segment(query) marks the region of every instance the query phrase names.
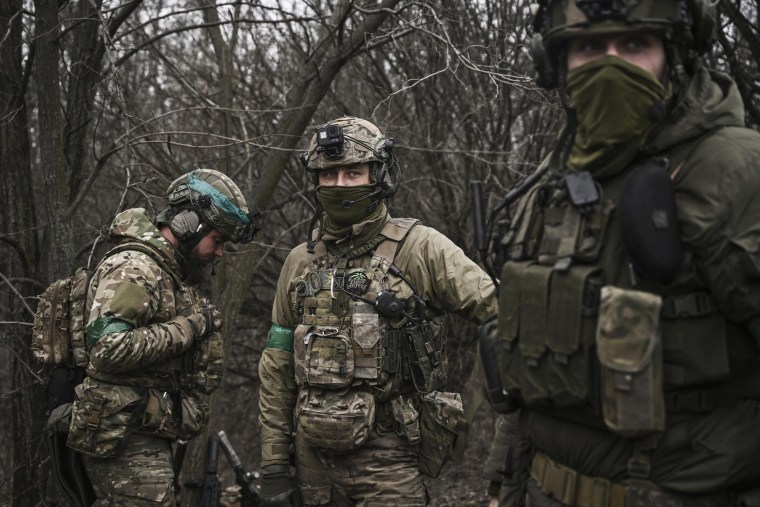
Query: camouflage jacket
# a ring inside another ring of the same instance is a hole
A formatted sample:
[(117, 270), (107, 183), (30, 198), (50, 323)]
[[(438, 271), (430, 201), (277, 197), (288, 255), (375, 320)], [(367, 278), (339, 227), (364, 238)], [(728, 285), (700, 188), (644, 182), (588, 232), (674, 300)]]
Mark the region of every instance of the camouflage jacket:
[[(409, 232), (396, 253), (395, 264), (415, 286), (418, 294), (432, 313), (454, 312), (480, 324), (496, 313), (495, 289), (491, 279), (452, 242), (442, 234), (429, 227), (417, 224)], [(260, 361), (260, 416), (262, 451), (262, 465), (289, 462), (294, 424), (293, 413), (297, 398), (292, 349), (292, 337), (290, 348), (274, 341), (270, 332), (270, 339)], [(279, 278), (272, 314), (273, 328), (283, 328), (291, 330), (301, 323), (302, 317), (296, 310), (298, 305), (293, 300), (296, 280), (315, 257), (307, 252), (305, 243), (292, 250), (285, 262)], [(370, 220), (353, 226), (353, 235), (348, 238), (336, 238), (326, 234), (321, 239), (343, 247), (353, 241), (360, 245), (363, 235), (378, 228), (378, 222)], [(408, 285), (396, 276), (388, 275), (391, 290), (403, 298), (411, 294)], [(384, 222), (391, 219), (386, 215), (381, 215)], [(371, 251), (364, 256), (372, 257)]]
[[(135, 248), (119, 251), (103, 259), (94, 272), (88, 293), (87, 344), (89, 359), (84, 396), (92, 392), (107, 395), (108, 390), (136, 406), (161, 412), (150, 416), (166, 419), (159, 434), (165, 430), (166, 436), (176, 436), (175, 425), (191, 423), (199, 427), (206, 424), (207, 408), (197, 395), (212, 391), (220, 381), (223, 354), (221, 336), (217, 333), (208, 338), (194, 341), (195, 330), (187, 316), (198, 312), (199, 298), (196, 290), (183, 282), (179, 254), (147, 217), (142, 208), (125, 210), (115, 218), (110, 232), (112, 241), (118, 243), (135, 243)], [(151, 390), (154, 397), (161, 398), (160, 409), (149, 403)]]

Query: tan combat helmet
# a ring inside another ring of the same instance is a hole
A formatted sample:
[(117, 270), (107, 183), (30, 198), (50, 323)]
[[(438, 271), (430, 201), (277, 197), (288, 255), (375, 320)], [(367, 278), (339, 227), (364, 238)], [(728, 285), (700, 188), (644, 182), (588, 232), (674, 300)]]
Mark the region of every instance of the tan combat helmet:
[(398, 168), (393, 154), (394, 142), (393, 138), (386, 138), (377, 126), (366, 120), (356, 117), (344, 116), (317, 128), (309, 143), (308, 151), (301, 155), (301, 162), (309, 173), (313, 183), (317, 184), (317, 171), (325, 169), (369, 162), (373, 181), (378, 185), (380, 198), (387, 198), (392, 196), (398, 188)]
[(673, 57), (684, 58), (689, 50), (699, 53), (707, 51), (713, 42), (716, 16), (715, 2), (708, 0), (541, 0), (532, 5), (534, 13), (533, 27), (534, 33), (531, 43), (531, 51), (537, 73), (537, 85), (546, 88), (559, 87), (564, 65), (562, 61), (568, 39), (581, 36), (617, 34), (633, 32), (645, 32), (662, 34), (667, 45), (677, 46), (678, 50), (673, 53)]
[(211, 169), (196, 169), (174, 180), (167, 189), (167, 196), (170, 206), (159, 214), (156, 222), (168, 224), (174, 235), (181, 241), (198, 241), (212, 228), (217, 230), (229, 241), (236, 243), (246, 243), (252, 241), (255, 234), (261, 227), (259, 220), (262, 214), (255, 208), (250, 212), (245, 199), (239, 188), (229, 177), (218, 171)]

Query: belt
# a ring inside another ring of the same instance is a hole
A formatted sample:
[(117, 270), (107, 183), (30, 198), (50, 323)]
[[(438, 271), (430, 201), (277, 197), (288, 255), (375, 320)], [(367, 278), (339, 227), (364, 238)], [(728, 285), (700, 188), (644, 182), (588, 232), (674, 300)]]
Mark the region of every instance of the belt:
[(722, 507), (729, 505), (737, 505), (737, 491), (730, 491), (710, 494), (686, 495), (664, 491), (649, 482), (632, 480), (625, 484), (613, 482), (603, 478), (587, 476), (556, 462), (540, 451), (536, 451), (530, 467), (531, 476), (543, 493), (550, 496), (565, 505), (579, 507)]
[(531, 476), (543, 492), (551, 496), (563, 504), (580, 507), (626, 507), (627, 486), (619, 483), (615, 483), (603, 478), (587, 476), (556, 462), (540, 451), (536, 451), (530, 466)]

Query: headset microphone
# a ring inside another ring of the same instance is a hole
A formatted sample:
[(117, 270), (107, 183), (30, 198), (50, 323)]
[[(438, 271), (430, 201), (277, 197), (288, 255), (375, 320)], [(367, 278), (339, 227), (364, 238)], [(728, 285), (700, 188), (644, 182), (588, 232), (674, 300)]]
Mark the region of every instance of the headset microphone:
[(375, 196), (381, 193), (382, 189), (378, 186), (377, 188), (363, 197), (359, 199), (355, 200), (344, 200), (341, 205), (345, 208), (349, 208), (356, 203)]

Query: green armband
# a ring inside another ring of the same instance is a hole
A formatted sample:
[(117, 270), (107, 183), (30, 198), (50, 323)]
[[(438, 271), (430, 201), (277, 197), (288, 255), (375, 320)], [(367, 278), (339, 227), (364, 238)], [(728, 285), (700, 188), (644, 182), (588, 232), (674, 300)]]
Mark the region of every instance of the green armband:
[(277, 324), (273, 324), (268, 334), (266, 347), (284, 350), (289, 352), (293, 352), (294, 333), (294, 329), (280, 326)]
[(100, 338), (106, 334), (131, 330), (134, 326), (125, 321), (111, 317), (101, 317), (88, 325), (85, 331), (87, 336), (86, 343), (88, 352), (97, 342)]

